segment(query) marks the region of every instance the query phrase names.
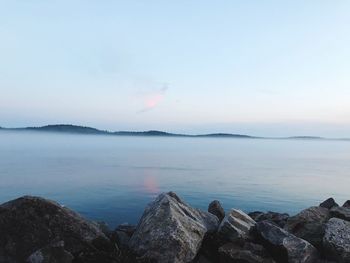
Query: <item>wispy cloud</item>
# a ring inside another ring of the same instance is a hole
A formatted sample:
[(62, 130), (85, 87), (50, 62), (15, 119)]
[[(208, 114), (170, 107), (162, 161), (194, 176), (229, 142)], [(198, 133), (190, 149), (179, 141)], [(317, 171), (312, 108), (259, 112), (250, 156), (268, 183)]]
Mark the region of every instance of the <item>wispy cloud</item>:
[(148, 92), (144, 94), (143, 99), (143, 108), (139, 111), (142, 112), (146, 112), (155, 108), (162, 102), (166, 93), (168, 89), (168, 86), (165, 84), (163, 84), (163, 87), (159, 89)]

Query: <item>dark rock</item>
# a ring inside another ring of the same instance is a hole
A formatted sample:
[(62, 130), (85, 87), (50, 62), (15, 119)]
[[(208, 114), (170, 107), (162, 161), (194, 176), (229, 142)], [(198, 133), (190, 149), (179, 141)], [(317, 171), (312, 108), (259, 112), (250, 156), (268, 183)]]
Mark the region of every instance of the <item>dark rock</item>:
[(118, 247), (123, 249), (128, 248), (130, 238), (131, 238), (126, 232), (117, 230), (113, 232), (111, 239), (117, 243)]
[(344, 207), (335, 207), (331, 209), (330, 212), (331, 217), (335, 217), (338, 218), (348, 221), (350, 221), (350, 208)]
[(210, 213), (217, 216), (220, 222), (222, 221), (225, 216), (225, 212), (221, 204), (218, 200), (214, 200), (209, 204), (208, 211)]
[(341, 262), (346, 263), (350, 262), (350, 222), (337, 218), (331, 218), (326, 225), (325, 234), (323, 240), (324, 247), (327, 257), (336, 261), (337, 262)]
[(124, 232), (130, 237), (132, 236), (136, 229), (136, 226), (135, 225), (131, 225), (126, 223), (124, 224), (122, 224), (116, 227), (115, 231), (120, 231)]
[(342, 207), (349, 208), (350, 208), (350, 200), (347, 200), (343, 205)]
[(297, 237), (293, 235), (273, 224), (266, 221), (262, 221), (257, 223), (256, 228), (257, 233), (260, 240), (265, 247), (270, 252), (273, 257), (277, 262), (302, 263), (312, 263), (318, 261), (318, 253), (315, 247), (306, 241)]
[(28, 257), (27, 261), (25, 262), (30, 263), (71, 263), (73, 259), (73, 255), (64, 249), (64, 241), (60, 241), (49, 245), (44, 248), (38, 250)]
[(0, 261), (7, 262), (23, 262), (36, 251), (43, 252), (51, 250), (47, 246), (58, 241), (63, 241), (64, 245), (62, 249), (70, 253), (74, 256), (87, 249), (91, 249), (96, 250), (93, 243), (97, 239), (102, 239), (109, 243), (108, 238), (102, 232), (96, 223), (91, 222), (83, 218), (78, 214), (52, 201), (46, 200), (41, 198), (26, 196), (0, 205)]
[(259, 222), (267, 220), (268, 221), (277, 225), (282, 228), (284, 227), (289, 217), (289, 214), (285, 213), (281, 213), (273, 212), (270, 211), (266, 213), (256, 211), (254, 212), (248, 213), (248, 214), (254, 221)]
[(324, 235), (325, 225), (329, 218), (330, 218), (330, 214), (328, 209), (323, 207), (311, 207), (302, 211), (298, 214), (289, 218), (284, 228), (286, 230), (298, 237), (304, 239), (309, 242), (316, 247), (320, 249), (322, 248), (322, 240)]
[(256, 223), (255, 221), (242, 211), (234, 209), (231, 209), (229, 213), (225, 217), (221, 223), (218, 230), (218, 235), (225, 240), (232, 242), (236, 242), (241, 243), (248, 239), (251, 231)]
[(328, 198), (328, 199), (322, 202), (319, 206), (322, 207), (329, 209), (334, 208), (332, 207), (337, 207), (339, 206), (335, 201), (333, 198)]
[(217, 229), (219, 221), (217, 217), (207, 212), (192, 208), (183, 201), (173, 192), (161, 194), (151, 203), (147, 206), (133, 236), (131, 238), (129, 242), (129, 246), (138, 256), (153, 262), (189, 262), (194, 259), (200, 247), (204, 237), (208, 233), (214, 233)]
[(243, 247), (241, 247), (236, 244), (228, 243), (219, 248), (220, 262), (227, 263), (273, 263), (274, 261), (268, 254), (266, 250), (260, 245), (256, 244), (248, 243)]

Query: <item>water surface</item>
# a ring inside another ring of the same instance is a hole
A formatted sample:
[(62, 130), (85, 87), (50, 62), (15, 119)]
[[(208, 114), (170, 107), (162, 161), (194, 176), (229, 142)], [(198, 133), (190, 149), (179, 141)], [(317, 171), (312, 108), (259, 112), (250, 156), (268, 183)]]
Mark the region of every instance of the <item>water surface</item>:
[(350, 197), (349, 189), (350, 181), (350, 142), (342, 141), (300, 140), (275, 140), (216, 138), (131, 137), (56, 134), (52, 133), (8, 132), (1, 131), (0, 136), (0, 203), (24, 195), (37, 195), (52, 199), (73, 209), (93, 220), (105, 221), (111, 226), (126, 222), (136, 223), (141, 215), (146, 204), (160, 192), (174, 191), (193, 206), (206, 209), (209, 202), (218, 198), (225, 208), (237, 207), (246, 211), (261, 210), (285, 211), (292, 214), (306, 207), (317, 204), (329, 196), (335, 197), (340, 204)]

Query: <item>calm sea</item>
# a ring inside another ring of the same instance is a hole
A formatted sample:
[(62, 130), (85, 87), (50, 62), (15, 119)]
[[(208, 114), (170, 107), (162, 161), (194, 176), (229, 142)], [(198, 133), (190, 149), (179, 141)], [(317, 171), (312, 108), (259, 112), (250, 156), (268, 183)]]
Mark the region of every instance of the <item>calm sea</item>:
[(111, 227), (124, 222), (136, 223), (141, 215), (146, 204), (158, 194), (167, 191), (175, 191), (187, 202), (195, 207), (206, 209), (209, 202), (215, 199), (220, 200), (226, 209), (236, 207), (246, 211), (261, 210), (285, 211), (292, 214), (306, 207), (317, 204), (328, 197), (333, 196), (340, 204), (350, 197), (350, 142), (342, 141), (234, 139), (222, 138), (177, 138), (155, 137), (130, 137), (83, 135), (73, 135), (42, 133), (0, 132), (0, 203), (24, 195), (37, 195), (55, 200), (79, 212), (90, 219), (108, 222)]

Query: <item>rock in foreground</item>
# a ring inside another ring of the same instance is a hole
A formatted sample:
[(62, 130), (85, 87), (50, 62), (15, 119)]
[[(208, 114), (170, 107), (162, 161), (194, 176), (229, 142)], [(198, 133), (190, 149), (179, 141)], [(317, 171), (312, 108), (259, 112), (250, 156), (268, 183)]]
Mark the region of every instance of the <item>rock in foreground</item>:
[(335, 218), (331, 218), (328, 222), (326, 226), (325, 235), (323, 239), (324, 246), (326, 253), (327, 257), (331, 259), (338, 261), (336, 262), (349, 263), (350, 261), (350, 222), (341, 219)]
[(137, 227), (135, 232), (129, 242), (130, 248), (139, 256), (143, 259), (155, 262), (190, 262), (195, 258), (206, 233), (211, 233), (215, 232), (218, 226), (218, 218), (207, 212), (192, 208), (185, 203), (173, 192), (159, 195), (156, 200), (149, 204), (145, 210), (143, 215)]
[(257, 223), (257, 227), (256, 228), (257, 232), (260, 237), (262, 242), (275, 259), (277, 262), (300, 263), (315, 263), (318, 259), (318, 253), (315, 247), (306, 241), (295, 236), (280, 228), (273, 224), (266, 221), (262, 221)]
[(316, 207), (311, 207), (302, 211), (296, 215), (289, 218), (285, 226), (285, 230), (286, 230), (298, 237), (304, 239), (312, 244), (318, 248), (322, 248), (322, 241), (324, 234), (325, 223), (327, 222), (330, 217), (328, 208), (320, 207), (314, 206)]
[[(0, 207), (0, 262), (5, 262), (9, 263), (29, 261), (39, 263), (52, 261), (39, 261), (35, 258), (41, 258), (40, 255), (45, 255), (46, 258), (50, 258), (50, 253), (57, 253), (63, 257), (68, 262), (71, 257), (77, 257), (81, 254), (100, 251), (95, 245), (95, 240), (103, 240), (104, 244), (109, 244), (109, 240), (101, 231), (96, 224), (84, 219), (78, 214), (52, 201), (36, 197), (25, 196), (3, 204)], [(117, 252), (112, 249), (111, 253)]]

